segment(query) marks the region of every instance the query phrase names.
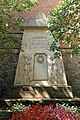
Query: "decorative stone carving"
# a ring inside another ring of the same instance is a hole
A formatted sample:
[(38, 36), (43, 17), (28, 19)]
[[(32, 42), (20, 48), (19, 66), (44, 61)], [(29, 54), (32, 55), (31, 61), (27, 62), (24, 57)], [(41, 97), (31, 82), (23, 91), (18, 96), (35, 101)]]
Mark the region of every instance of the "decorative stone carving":
[(32, 72), (31, 67), (31, 58), (27, 58), (26, 56), (26, 62), (24, 70), (26, 75), (25, 74), (26, 78), (25, 77), (26, 80), (25, 85), (26, 83), (26, 82), (30, 82), (31, 80), (31, 70)]
[(33, 68), (34, 66), (33, 73), (33, 80), (40, 80), (38, 81), (42, 80), (40, 81), (47, 80), (48, 80), (48, 69), (47, 64), (48, 66), (47, 62), (47, 58), (46, 54), (42, 53), (36, 53), (34, 56), (34, 63)]
[[(39, 86), (43, 86), (47, 87), (52, 86), (61, 87), (62, 85), (64, 89), (65, 86), (65, 89), (68, 88), (65, 72), (63, 62), (62, 57), (61, 55), (60, 59), (58, 58), (54, 58), (54, 52), (50, 51), (50, 44), (52, 43), (52, 39), (48, 39), (50, 38), (49, 32), (47, 32), (48, 29), (46, 25), (46, 19), (43, 18), (46, 18), (42, 15), (44, 14), (39, 13), (38, 17), (36, 16), (37, 17), (32, 20), (28, 21), (27, 22), (23, 24), (24, 32), (23, 36), (22, 45), (23, 52), (21, 51), (20, 53), (18, 65), (16, 72), (16, 75), (14, 84), (17, 85), (26, 85)], [(73, 96), (72, 95), (71, 91), (69, 96)]]
[(44, 57), (40, 55), (37, 57), (37, 61), (40, 63), (43, 63), (44, 61)]

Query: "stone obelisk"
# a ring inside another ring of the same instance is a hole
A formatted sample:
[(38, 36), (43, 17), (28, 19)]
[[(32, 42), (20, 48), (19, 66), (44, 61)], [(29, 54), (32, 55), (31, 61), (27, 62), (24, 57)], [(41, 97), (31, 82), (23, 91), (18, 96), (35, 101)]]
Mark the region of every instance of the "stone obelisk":
[(47, 23), (46, 25), (47, 19), (43, 13), (39, 13), (31, 20), (26, 21), (22, 26), (22, 27), (24, 30), (24, 32), (22, 42), (22, 47), (23, 51), (20, 51), (19, 59), (17, 68), (16, 73), (15, 82), (14, 80), (14, 85), (20, 85), (39, 86), (44, 87), (48, 90), (50, 94), (54, 96), (55, 94), (60, 96), (64, 93), (65, 96), (69, 97), (73, 97), (71, 89), (71, 86), (68, 86), (66, 77), (64, 67), (62, 56), (59, 58), (55, 58), (54, 56), (54, 52), (52, 51), (50, 51), (50, 44), (52, 43), (52, 39), (49, 39), (50, 37), (48, 30)]

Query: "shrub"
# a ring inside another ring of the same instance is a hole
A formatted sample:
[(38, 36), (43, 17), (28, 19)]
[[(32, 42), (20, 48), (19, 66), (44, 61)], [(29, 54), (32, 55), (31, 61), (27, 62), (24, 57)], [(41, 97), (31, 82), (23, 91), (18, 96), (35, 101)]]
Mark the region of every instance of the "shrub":
[(67, 44), (68, 47), (72, 49), (72, 53), (75, 54), (73, 53), (78, 54), (76, 53), (80, 52), (80, 45), (79, 43), (80, 37), (79, 33), (80, 35), (80, 0), (59, 0), (62, 1), (60, 4), (53, 9), (52, 9), (50, 13), (49, 24), (48, 24), (50, 31), (50, 33), (53, 38), (53, 43), (51, 45), (51, 50), (56, 52), (56, 54), (61, 50), (60, 47), (62, 46), (57, 45), (57, 44), (60, 39), (63, 44)]
[(46, 105), (43, 107), (39, 104), (35, 105), (33, 105), (29, 107), (27, 107), (27, 109), (22, 111), (21, 113), (18, 112), (12, 115), (11, 119), (8, 120), (79, 120), (79, 116), (76, 112), (72, 112), (68, 110), (66, 110), (62, 107), (59, 105), (57, 103), (55, 108), (54, 105), (50, 104), (51, 105)]

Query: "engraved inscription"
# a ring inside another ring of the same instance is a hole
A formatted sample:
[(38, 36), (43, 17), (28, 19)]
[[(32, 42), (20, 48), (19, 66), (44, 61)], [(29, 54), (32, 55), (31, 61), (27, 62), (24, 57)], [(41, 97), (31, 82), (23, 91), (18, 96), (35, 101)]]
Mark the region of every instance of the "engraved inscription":
[(33, 48), (31, 49), (36, 48), (47, 48), (48, 46), (48, 44), (47, 37), (43, 36), (45, 37), (39, 36), (34, 36), (30, 41), (30, 48)]

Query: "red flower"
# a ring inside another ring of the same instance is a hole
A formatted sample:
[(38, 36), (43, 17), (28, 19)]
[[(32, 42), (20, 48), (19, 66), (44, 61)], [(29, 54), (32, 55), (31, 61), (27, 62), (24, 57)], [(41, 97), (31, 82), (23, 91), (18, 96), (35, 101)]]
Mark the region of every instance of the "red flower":
[(79, 117), (77, 113), (68, 111), (63, 109), (61, 106), (57, 105), (56, 106), (55, 108), (54, 105), (50, 104), (51, 105), (47, 105), (43, 107), (41, 105), (37, 104), (38, 105), (33, 105), (30, 107), (25, 110), (27, 111), (23, 111), (20, 113), (13, 114), (11, 119), (9, 120), (79, 120)]

